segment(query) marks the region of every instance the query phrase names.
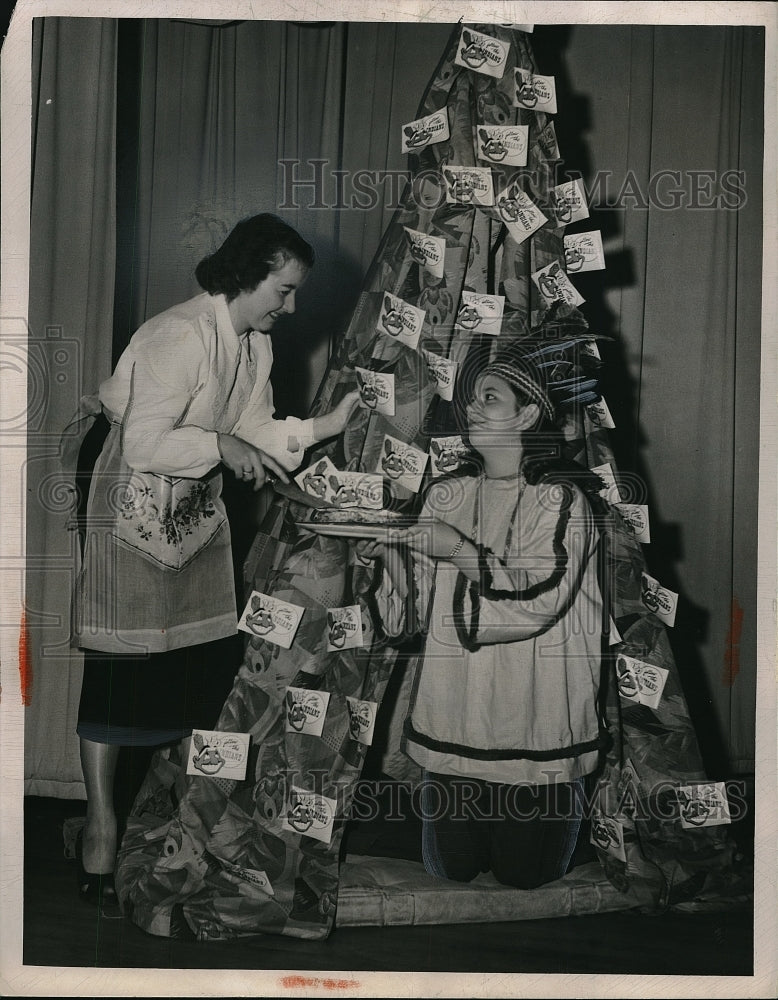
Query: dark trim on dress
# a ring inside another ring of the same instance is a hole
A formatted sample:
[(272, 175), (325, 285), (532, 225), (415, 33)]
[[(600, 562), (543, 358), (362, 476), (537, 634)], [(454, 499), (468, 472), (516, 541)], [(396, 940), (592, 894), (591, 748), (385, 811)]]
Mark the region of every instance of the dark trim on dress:
[(497, 749), (479, 748), (453, 742), (437, 740), (420, 732), (413, 726), (412, 720), (409, 716), (405, 721), (403, 729), (405, 738), (429, 750), (456, 755), (474, 760), (491, 761), (517, 760), (521, 759), (541, 762), (576, 757), (589, 752), (605, 749), (608, 740), (607, 735), (601, 733), (593, 739), (550, 750), (533, 750), (526, 748), (513, 748)]

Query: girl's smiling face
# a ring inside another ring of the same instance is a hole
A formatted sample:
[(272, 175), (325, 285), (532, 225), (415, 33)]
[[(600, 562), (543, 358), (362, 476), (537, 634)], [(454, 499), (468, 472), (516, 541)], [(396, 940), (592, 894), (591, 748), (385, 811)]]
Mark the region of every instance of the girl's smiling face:
[(295, 258), (289, 258), (278, 268), (270, 271), (265, 279), (259, 283), (255, 289), (241, 292), (228, 306), (235, 331), (240, 335), (248, 330), (269, 332), (280, 315), (295, 312), (295, 293), (303, 283), (308, 273), (308, 268)]
[(533, 422), (535, 415), (527, 412), (538, 409), (532, 404), (521, 407), (511, 387), (503, 378), (490, 374), (479, 376), (476, 381), (473, 397), (467, 407), (468, 436), (472, 447), (479, 451), (483, 448), (511, 446), (520, 443), (519, 433)]

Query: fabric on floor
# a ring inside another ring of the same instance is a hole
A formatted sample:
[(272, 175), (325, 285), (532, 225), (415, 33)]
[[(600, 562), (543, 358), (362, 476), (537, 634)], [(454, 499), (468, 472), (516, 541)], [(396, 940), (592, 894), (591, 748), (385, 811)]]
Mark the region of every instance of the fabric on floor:
[(438, 879), (426, 873), (421, 863), (397, 858), (384, 858), (350, 855), (342, 866), (335, 926), (390, 926), (513, 921), (590, 914), (629, 909), (637, 904), (633, 895), (619, 892), (608, 879), (599, 862), (591, 862), (574, 870), (559, 880), (532, 890), (521, 890), (499, 884), (490, 873), (480, 875), (470, 883), (456, 883)]

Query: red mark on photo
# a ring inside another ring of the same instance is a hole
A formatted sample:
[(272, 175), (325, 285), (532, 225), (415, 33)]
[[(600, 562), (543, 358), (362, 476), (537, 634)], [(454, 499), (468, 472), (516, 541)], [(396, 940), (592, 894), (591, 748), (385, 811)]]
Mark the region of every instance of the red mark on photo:
[(742, 631), (744, 612), (737, 599), (733, 597), (731, 606), (730, 619), (730, 627), (725, 641), (724, 668), (722, 676), (722, 682), (725, 686), (732, 687), (740, 669), (740, 651), (739, 647)]
[(29, 636), (26, 613), (23, 609), (20, 626), (19, 645), (19, 662), (20, 684), (22, 704), (26, 707), (31, 704), (32, 677), (32, 665), (31, 661)]
[(288, 989), (301, 989), (314, 987), (334, 991), (354, 989), (359, 987), (360, 983), (356, 980), (313, 977), (309, 977), (298, 975), (289, 975), (281, 978), (281, 985)]

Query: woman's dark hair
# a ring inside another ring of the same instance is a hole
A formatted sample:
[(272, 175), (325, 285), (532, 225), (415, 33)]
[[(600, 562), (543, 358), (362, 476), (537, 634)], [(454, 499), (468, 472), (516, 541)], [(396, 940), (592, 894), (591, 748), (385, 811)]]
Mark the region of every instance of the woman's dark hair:
[(244, 291), (252, 291), (272, 272), (293, 258), (309, 269), (314, 264), (314, 250), (298, 232), (278, 217), (267, 212), (243, 220), (237, 224), (216, 252), (202, 259), (195, 269), (195, 277), (202, 288), (211, 295), (224, 294), (229, 303)]

